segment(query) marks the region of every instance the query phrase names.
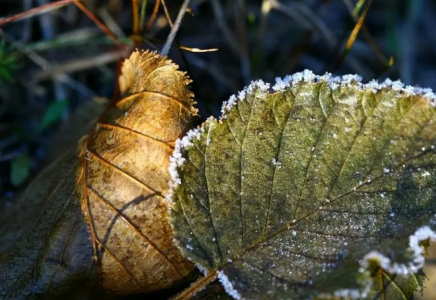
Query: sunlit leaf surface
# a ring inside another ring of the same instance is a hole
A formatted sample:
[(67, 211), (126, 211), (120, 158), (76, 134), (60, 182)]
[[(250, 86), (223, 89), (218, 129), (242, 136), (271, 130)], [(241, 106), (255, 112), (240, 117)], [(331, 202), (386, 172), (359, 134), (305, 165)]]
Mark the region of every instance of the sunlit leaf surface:
[(122, 294), (158, 290), (182, 281), (193, 269), (193, 264), (184, 258), (172, 241), (172, 234), (165, 201), (169, 178), (168, 167), (175, 140), (186, 132), (196, 113), (188, 85), (190, 81), (184, 73), (177, 70), (178, 66), (156, 53), (136, 51), (124, 62), (120, 79), (120, 87), (123, 98), (108, 109), (102, 116), (91, 133), (81, 156), (81, 174), (77, 185), (81, 198), (81, 205), (90, 226), (91, 236), (104, 288)]
[(217, 271), (227, 292), (235, 298), (260, 299), (321, 299), (334, 297), (376, 299), (412, 299), (412, 292), (422, 286), (422, 276), (416, 274), (423, 263), (419, 241), (435, 236), (433, 231), (436, 208), (436, 131), (434, 97), (431, 91), (405, 87), (397, 82), (361, 84), (356, 76), (337, 78), (316, 76), (307, 71), (278, 80), (272, 89), (261, 81), (254, 82), (237, 96), (232, 96), (223, 107), (223, 116), (220, 121), (209, 119), (200, 129), (191, 131), (176, 146), (172, 166), (172, 223), (179, 249), (205, 271)]

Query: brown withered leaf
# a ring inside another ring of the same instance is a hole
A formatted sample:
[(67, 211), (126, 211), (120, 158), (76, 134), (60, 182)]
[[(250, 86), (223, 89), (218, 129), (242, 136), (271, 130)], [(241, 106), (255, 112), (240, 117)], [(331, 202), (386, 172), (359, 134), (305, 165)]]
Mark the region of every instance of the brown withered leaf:
[[(73, 131), (68, 130), (68, 137), (62, 138), (62, 142), (56, 144), (57, 150), (64, 154), (60, 155), (35, 178), (17, 201), (13, 201), (9, 207), (0, 207), (0, 299), (52, 299), (92, 299), (102, 294), (98, 287), (98, 277), (96, 265), (92, 258), (92, 245), (89, 238), (89, 232), (87, 224), (82, 215), (77, 194), (75, 190), (78, 147), (77, 139), (92, 128), (92, 124), (103, 109), (103, 103), (91, 101), (78, 109), (71, 119), (71, 123), (76, 124)], [(69, 147), (70, 151), (62, 151)]]
[(164, 197), (167, 192), (170, 177), (168, 172), (169, 160), (175, 140), (186, 132), (197, 111), (193, 106), (193, 96), (188, 87), (190, 81), (184, 73), (177, 70), (178, 66), (156, 53), (135, 51), (124, 63), (120, 80), (120, 90), (124, 97), (108, 109), (102, 116), (91, 133), (81, 155), (81, 169), (77, 185), (81, 200), (81, 207), (89, 224), (95, 255), (99, 265), (103, 287), (120, 294), (152, 291), (168, 287), (182, 281), (193, 269), (193, 265), (185, 259), (172, 242), (172, 233)]

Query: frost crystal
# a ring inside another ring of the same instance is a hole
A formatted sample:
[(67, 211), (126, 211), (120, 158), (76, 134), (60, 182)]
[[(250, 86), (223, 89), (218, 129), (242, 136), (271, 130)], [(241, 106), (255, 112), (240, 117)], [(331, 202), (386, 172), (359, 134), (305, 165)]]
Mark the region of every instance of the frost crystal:
[(240, 298), (241, 300), (241, 295), (235, 290), (232, 284), (228, 278), (224, 273), (223, 271), (218, 271), (218, 277), (221, 283), (228, 295), (229, 295), (235, 299), (239, 300)]
[[(172, 201), (173, 191), (177, 186), (181, 184), (181, 180), (178, 173), (177, 168), (181, 167), (184, 163), (185, 159), (182, 155), (182, 149), (193, 145), (192, 141), (195, 139), (197, 140), (200, 139), (201, 135), (204, 131), (204, 126), (199, 127), (201, 128), (192, 129), (182, 138), (177, 139), (175, 143), (175, 147), (172, 155), (170, 159), (169, 169), (168, 169), (170, 176), (169, 187), (169, 191), (165, 198), (166, 198), (166, 201), (170, 202)], [(212, 117), (208, 119), (213, 119)]]
[(303, 78), (305, 82), (309, 82), (313, 81), (316, 77), (312, 71), (306, 69), (306, 70), (303, 71)]
[(418, 244), (422, 241), (429, 239), (436, 240), (436, 233), (427, 226), (423, 226), (415, 231), (415, 233), (409, 237), (409, 247), (413, 254), (412, 261), (407, 264), (400, 264), (392, 261), (387, 257), (377, 251), (372, 251), (364, 256), (361, 262), (361, 266), (364, 268), (368, 268), (370, 260), (376, 260), (384, 270), (393, 274), (400, 274), (407, 275), (416, 272), (423, 267), (425, 260), (421, 246)]
[(282, 80), (280, 77), (276, 77), (275, 79), (276, 83), (272, 88), (274, 91), (279, 92), (283, 91), (288, 87), (290, 86), (290, 83), (292, 79), (292, 76), (288, 75), (286, 75)]
[(348, 85), (354, 82), (360, 82), (362, 80), (361, 76), (357, 75), (348, 74), (343, 76), (341, 81), (341, 85), (344, 86)]
[[(327, 83), (330, 89), (334, 90), (340, 87), (345, 87), (354, 84), (354, 86), (362, 90), (370, 90), (373, 94), (384, 88), (390, 88), (396, 91), (405, 93), (409, 96), (418, 95), (422, 96), (431, 102), (436, 107), (436, 97), (431, 89), (413, 87), (409, 85), (405, 86), (400, 80), (393, 81), (387, 78), (382, 84), (375, 80), (372, 80), (366, 84), (361, 83), (362, 78), (358, 75), (354, 75), (350, 74), (342, 76), (333, 76), (329, 72), (321, 76), (315, 74), (309, 70), (305, 70), (302, 72), (295, 73), (292, 75), (287, 75), (283, 78), (277, 77), (274, 84), (271, 89), (275, 92), (282, 92), (301, 82), (317, 82), (322, 81)], [(242, 90), (237, 96), (233, 95), (222, 105), (222, 119), (226, 119), (226, 112), (230, 110), (239, 101), (243, 101), (250, 92), (251, 94), (256, 87), (265, 92), (269, 90), (270, 85), (260, 80), (253, 82)]]
[(337, 297), (340, 298), (358, 299), (365, 298), (367, 294), (356, 289), (342, 289), (340, 290), (336, 290), (334, 294), (336, 298)]
[(235, 95), (232, 95), (229, 99), (228, 101), (223, 102), (223, 104), (221, 110), (222, 115), (225, 115), (225, 112), (229, 111), (232, 107), (236, 104), (237, 100)]
[(252, 93), (256, 88), (260, 89), (262, 92), (266, 92), (270, 89), (270, 84), (265, 82), (261, 80), (255, 80), (257, 81), (252, 81), (249, 86), (245, 87), (242, 91), (239, 92), (237, 96), (235, 95), (230, 96), (229, 100), (224, 102), (222, 106), (221, 111), (222, 114), (221, 119), (225, 119), (227, 118), (226, 113), (232, 109), (232, 107), (236, 105), (238, 101), (244, 101), (248, 94)]

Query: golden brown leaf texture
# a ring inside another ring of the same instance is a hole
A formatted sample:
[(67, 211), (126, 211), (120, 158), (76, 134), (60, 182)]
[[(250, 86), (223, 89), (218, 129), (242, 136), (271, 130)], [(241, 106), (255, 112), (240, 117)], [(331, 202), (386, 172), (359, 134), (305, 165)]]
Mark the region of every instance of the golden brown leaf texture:
[(193, 269), (193, 265), (185, 259), (173, 244), (171, 227), (168, 218), (167, 206), (164, 197), (167, 192), (169, 178), (168, 167), (175, 140), (186, 132), (197, 111), (194, 107), (193, 95), (187, 86), (191, 82), (184, 72), (178, 71), (178, 66), (156, 53), (135, 51), (124, 63), (119, 81), (123, 98), (110, 107), (102, 116), (91, 133), (82, 153), (82, 166), (79, 174), (78, 185), (82, 209), (89, 223), (95, 257), (99, 264), (103, 287), (120, 294), (152, 291), (168, 287), (183, 280)]

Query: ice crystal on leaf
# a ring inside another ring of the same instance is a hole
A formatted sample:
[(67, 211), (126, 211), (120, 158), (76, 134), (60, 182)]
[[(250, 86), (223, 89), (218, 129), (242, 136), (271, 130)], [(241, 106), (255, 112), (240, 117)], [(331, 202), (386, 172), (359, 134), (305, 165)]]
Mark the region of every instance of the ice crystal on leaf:
[[(382, 291), (390, 299), (403, 299), (422, 287), (423, 276), (420, 270), (423, 262), (421, 241), (434, 238), (434, 216), (436, 212), (436, 151), (435, 96), (430, 90), (405, 86), (399, 81), (370, 82), (363, 85), (359, 76), (351, 75), (336, 78), (329, 74), (318, 76), (308, 70), (278, 79), (272, 87), (261, 81), (254, 82), (224, 104), (221, 120), (207, 120), (192, 140), (175, 149), (174, 155), (181, 164), (175, 164), (173, 171), (179, 174), (173, 181), (170, 203), (172, 224), (177, 242), (182, 252), (204, 270), (217, 270), (226, 291), (236, 299), (309, 299), (317, 296), (371, 299)], [(402, 296), (396, 286), (402, 286)]]

